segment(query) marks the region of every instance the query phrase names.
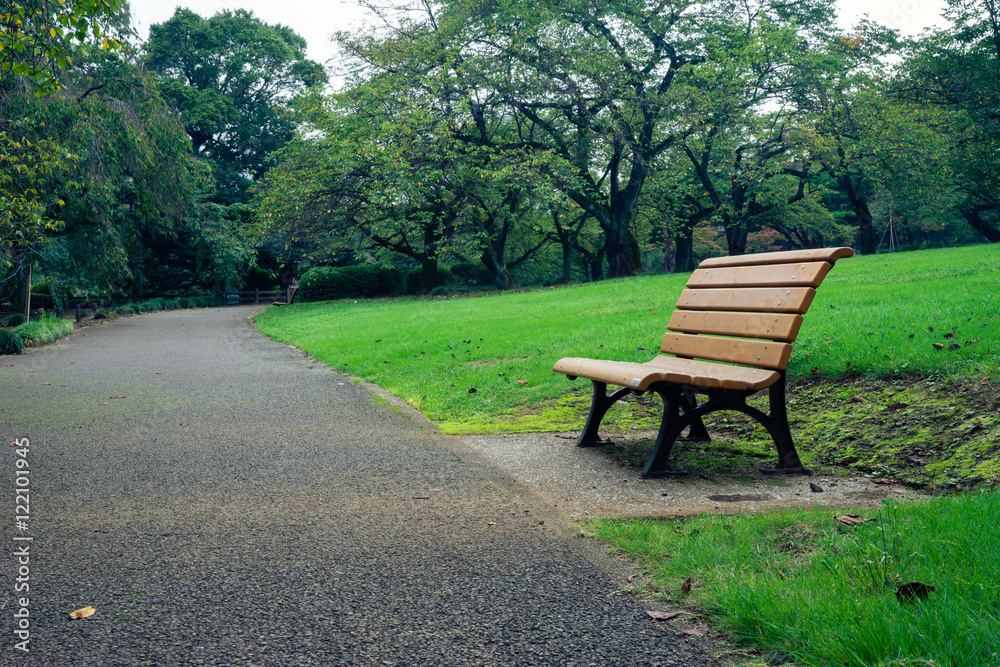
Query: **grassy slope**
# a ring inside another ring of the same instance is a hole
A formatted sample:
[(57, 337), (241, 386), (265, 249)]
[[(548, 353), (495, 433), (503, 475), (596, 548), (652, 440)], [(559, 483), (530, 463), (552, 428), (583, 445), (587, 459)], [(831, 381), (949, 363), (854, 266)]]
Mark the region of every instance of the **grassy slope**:
[[(796, 343), (788, 373), (794, 384), (789, 398), (794, 430), (807, 465), (836, 462), (934, 487), (1000, 477), (1000, 429), (995, 428), (997, 408), (993, 387), (1000, 377), (1000, 246), (973, 247), (853, 258), (839, 262), (820, 289)], [(408, 401), (449, 432), (554, 431), (579, 429), (589, 406), (589, 384), (551, 372), (552, 362), (565, 355), (643, 361), (653, 357), (686, 276), (644, 276), (594, 284), (458, 298), (339, 301), (268, 309), (255, 320), (259, 330), (273, 338), (297, 346), (331, 366), (376, 383)], [(608, 429), (655, 428), (660, 410), (655, 397), (621, 403), (606, 418)], [(709, 427), (735, 437), (731, 446), (756, 456), (771, 456), (771, 446), (763, 429), (716, 415)]]

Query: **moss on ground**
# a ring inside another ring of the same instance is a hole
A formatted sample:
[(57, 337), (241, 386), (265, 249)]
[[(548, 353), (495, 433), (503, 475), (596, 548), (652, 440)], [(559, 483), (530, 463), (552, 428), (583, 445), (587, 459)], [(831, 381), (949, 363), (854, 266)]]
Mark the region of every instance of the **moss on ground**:
[[(806, 467), (828, 467), (897, 480), (912, 487), (938, 491), (967, 489), (1000, 484), (1000, 387), (990, 382), (949, 383), (926, 377), (867, 378), (857, 377), (844, 380), (812, 379), (789, 385), (788, 403), (792, 432), (800, 455)], [(737, 475), (763, 467), (776, 459), (774, 446), (765, 430), (750, 418), (734, 411), (711, 414), (705, 424), (714, 437), (712, 442), (679, 442), (674, 449), (677, 466), (702, 472)], [(523, 410), (488, 420), (440, 424), (444, 432), (464, 434), (580, 431), (590, 407), (590, 389), (583, 386), (573, 394), (533, 410)], [(654, 444), (648, 433), (658, 427), (662, 404), (655, 394), (624, 400), (607, 414), (601, 435), (614, 437), (615, 444), (601, 447), (608, 457), (624, 466), (641, 468)], [(766, 391), (750, 402), (766, 411)]]

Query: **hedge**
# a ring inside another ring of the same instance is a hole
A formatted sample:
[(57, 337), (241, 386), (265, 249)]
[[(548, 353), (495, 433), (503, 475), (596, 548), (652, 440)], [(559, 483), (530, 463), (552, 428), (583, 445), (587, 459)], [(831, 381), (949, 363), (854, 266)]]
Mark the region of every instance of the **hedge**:
[(405, 287), (402, 272), (394, 266), (378, 264), (366, 264), (343, 267), (317, 267), (310, 270), (300, 280), (297, 296), (301, 301), (323, 301), (356, 297), (371, 297), (395, 295), (401, 293)]

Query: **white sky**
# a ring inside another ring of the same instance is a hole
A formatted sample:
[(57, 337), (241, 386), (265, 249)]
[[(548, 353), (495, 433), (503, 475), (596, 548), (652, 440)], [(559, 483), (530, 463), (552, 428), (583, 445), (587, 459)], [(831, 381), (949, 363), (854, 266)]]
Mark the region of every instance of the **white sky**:
[[(240, 8), (252, 10), (257, 17), (269, 24), (279, 23), (290, 27), (307, 40), (309, 58), (324, 64), (334, 53), (328, 37), (335, 31), (363, 27), (362, 14), (354, 3), (349, 0), (258, 0), (132, 0), (132, 9), (139, 35), (145, 39), (150, 25), (165, 21), (173, 15), (176, 6), (188, 7), (206, 18), (226, 9), (232, 10)], [(917, 34), (925, 27), (944, 24), (939, 15), (945, 4), (945, 0), (837, 0), (841, 25), (847, 28), (866, 12), (871, 19), (907, 34)]]

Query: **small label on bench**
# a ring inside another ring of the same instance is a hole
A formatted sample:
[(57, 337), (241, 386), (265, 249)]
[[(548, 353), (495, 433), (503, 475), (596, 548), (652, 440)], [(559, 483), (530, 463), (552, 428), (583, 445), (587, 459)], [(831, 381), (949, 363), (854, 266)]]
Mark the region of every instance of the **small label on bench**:
[(634, 378), (631, 383), (631, 386), (636, 387), (640, 384), (640, 379), (638, 378)]

